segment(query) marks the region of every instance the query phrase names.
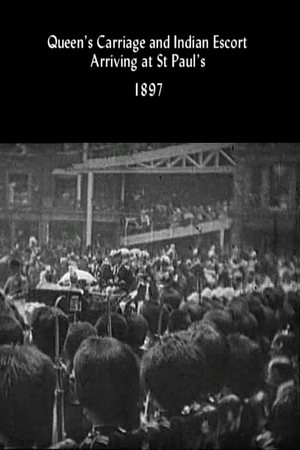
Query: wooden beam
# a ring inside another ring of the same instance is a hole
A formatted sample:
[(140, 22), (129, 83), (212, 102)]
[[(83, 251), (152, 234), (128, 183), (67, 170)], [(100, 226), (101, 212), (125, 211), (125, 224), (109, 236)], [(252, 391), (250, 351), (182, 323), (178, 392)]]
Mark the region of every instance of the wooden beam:
[[(223, 166), (215, 167), (217, 166), (181, 167), (176, 166), (174, 167), (138, 167), (128, 168), (126, 167), (118, 168), (96, 169), (91, 172), (95, 173), (116, 174), (129, 173), (150, 174), (179, 174), (202, 173), (234, 173), (235, 169), (232, 165), (228, 166)], [(86, 169), (81, 171), (81, 173), (88, 173), (92, 171), (90, 170)], [(75, 175), (79, 172), (74, 172), (73, 175)], [(54, 175), (57, 175), (57, 172), (55, 171)]]
[(86, 246), (90, 246), (92, 241), (92, 232), (93, 210), (93, 196), (94, 180), (94, 176), (93, 172), (89, 172), (88, 175), (87, 197), (87, 203), (86, 224)]
[(200, 167), (196, 161), (192, 158), (190, 158), (192, 157), (188, 155), (187, 154), (186, 159), (189, 161), (194, 165), (192, 166), (199, 167)]
[(236, 163), (233, 159), (233, 158), (228, 155), (225, 151), (221, 149), (220, 152), (231, 164), (235, 166), (236, 164)]
[(200, 151), (198, 154), (198, 162), (200, 166), (203, 166), (203, 151)]
[(178, 157), (170, 161), (170, 167), (174, 167), (179, 161), (180, 163), (181, 157)]
[(206, 166), (207, 166), (208, 163), (214, 156), (215, 158), (216, 152), (210, 152), (206, 157), (204, 161), (203, 160), (203, 165)]
[(213, 151), (232, 146), (234, 144), (224, 143), (194, 143), (190, 144), (181, 144), (159, 149), (148, 151), (140, 152), (133, 155), (116, 156), (104, 158), (89, 159), (83, 164), (74, 164), (73, 168), (82, 170), (91, 169), (95, 170), (99, 168), (104, 168), (120, 166), (128, 166), (132, 164), (136, 164), (142, 162), (148, 162), (163, 158), (168, 158), (182, 156), (189, 154), (194, 154), (200, 151)]

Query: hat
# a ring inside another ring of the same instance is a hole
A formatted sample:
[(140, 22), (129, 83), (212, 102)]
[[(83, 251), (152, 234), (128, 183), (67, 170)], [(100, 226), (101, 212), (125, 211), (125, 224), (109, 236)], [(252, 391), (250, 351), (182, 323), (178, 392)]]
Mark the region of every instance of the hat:
[(192, 293), (187, 297), (187, 301), (192, 301), (198, 303), (199, 303), (199, 296), (198, 292), (194, 292)]
[(29, 239), (29, 246), (31, 247), (37, 245), (37, 241), (35, 237), (33, 236), (32, 235)]
[(233, 277), (235, 280), (239, 280), (243, 278), (243, 275), (241, 271), (240, 270), (236, 270), (235, 272), (234, 270)]
[(161, 258), (161, 263), (166, 265), (170, 265), (170, 259), (167, 255), (163, 255)]
[(222, 298), (223, 294), (223, 288), (219, 286), (212, 291), (212, 296), (218, 298)]
[(126, 257), (130, 256), (130, 252), (128, 248), (121, 248), (120, 251), (121, 255), (123, 256), (121, 257)]
[(142, 252), (141, 251), (139, 248), (132, 248), (130, 251), (130, 255), (133, 256), (140, 257)]
[(215, 275), (214, 275), (211, 273), (206, 273), (205, 275), (207, 283), (210, 283), (208, 284), (213, 285), (216, 281)]
[(72, 261), (76, 261), (76, 256), (74, 252), (70, 252), (72, 253), (68, 254), (68, 258)]
[(110, 257), (114, 257), (121, 256), (121, 250), (119, 249), (114, 249), (113, 251), (112, 249), (109, 255)]
[(213, 245), (210, 249), (208, 253), (208, 257), (211, 258), (215, 256), (215, 246)]
[(172, 280), (172, 279), (171, 275), (169, 271), (168, 271), (166, 272), (162, 275), (160, 282), (163, 284), (168, 283)]
[(233, 288), (227, 287), (228, 288), (224, 288), (223, 291), (222, 296), (229, 301), (230, 301), (234, 298), (235, 294), (235, 292)]
[(205, 298), (210, 299), (212, 298), (212, 292), (209, 288), (205, 288), (201, 293), (201, 298)]

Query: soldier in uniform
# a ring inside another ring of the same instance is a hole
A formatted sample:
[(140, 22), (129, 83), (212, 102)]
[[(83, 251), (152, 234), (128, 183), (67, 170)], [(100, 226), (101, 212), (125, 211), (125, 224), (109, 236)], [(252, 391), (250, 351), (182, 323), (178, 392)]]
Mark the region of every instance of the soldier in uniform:
[(43, 306), (34, 310), (31, 321), (32, 331), (32, 338), (33, 344), (54, 361), (55, 357), (55, 316), (58, 315), (59, 327), (59, 348), (61, 353), (67, 333), (69, 324), (69, 320), (66, 314), (65, 314), (58, 308), (47, 306)]
[(164, 304), (168, 305), (170, 311), (176, 309), (178, 309), (181, 303), (183, 298), (179, 290), (174, 287), (174, 277), (172, 273), (167, 272), (161, 279), (161, 288), (159, 296), (160, 301)]
[(89, 322), (79, 322), (70, 324), (64, 345), (64, 353), (67, 366), (68, 382), (64, 385), (65, 393), (65, 427), (67, 436), (77, 442), (79, 442), (84, 439), (90, 428), (90, 424), (86, 419), (83, 413), (83, 410), (77, 399), (75, 394), (74, 381), (75, 376), (74, 375), (73, 363), (75, 355), (82, 341), (92, 336), (98, 336), (95, 329)]
[(143, 419), (147, 434), (149, 449), (191, 449), (216, 448), (214, 433), (217, 418), (216, 408), (208, 402), (199, 403), (198, 401), (204, 393), (205, 356), (201, 349), (191, 339), (186, 331), (165, 336), (144, 354), (141, 364), (142, 380), (152, 399), (153, 412), (151, 417), (145, 413)]
[(34, 346), (25, 345), (21, 346), (3, 345), (0, 348), (0, 442), (1, 448), (47, 448), (51, 443), (51, 435), (55, 382), (55, 371), (51, 360)]
[(112, 263), (113, 283), (114, 284), (121, 287), (127, 294), (132, 289), (134, 281), (134, 277), (129, 265), (129, 258), (130, 254), (128, 249), (120, 249), (116, 251), (112, 251), (110, 255)]
[(17, 309), (19, 314), (24, 318), (25, 312), (24, 313), (25, 305), (25, 299), (28, 294), (28, 284), (26, 279), (21, 273), (21, 262), (16, 259), (12, 259), (10, 263), (10, 267), (11, 275), (7, 280), (4, 287), (4, 293), (7, 297), (8, 300), (15, 309)]
[(4, 293), (9, 296), (15, 299), (26, 295), (28, 287), (25, 277), (21, 273), (21, 265), (20, 261), (16, 259), (12, 259), (10, 263), (10, 267), (11, 275), (7, 280), (4, 287)]
[(111, 283), (113, 282), (113, 274), (111, 264), (108, 258), (106, 258), (101, 262), (102, 263), (97, 265), (96, 269), (95, 274), (94, 274), (98, 281), (100, 288), (102, 289), (106, 287)]
[(80, 445), (80, 449), (140, 449), (144, 447), (145, 435), (142, 430), (133, 431), (139, 426), (138, 402), (139, 398), (139, 370), (136, 357), (130, 347), (112, 338), (96, 338), (92, 337), (84, 341), (76, 354), (74, 362), (75, 378), (75, 388), (79, 401), (92, 424), (92, 430)]

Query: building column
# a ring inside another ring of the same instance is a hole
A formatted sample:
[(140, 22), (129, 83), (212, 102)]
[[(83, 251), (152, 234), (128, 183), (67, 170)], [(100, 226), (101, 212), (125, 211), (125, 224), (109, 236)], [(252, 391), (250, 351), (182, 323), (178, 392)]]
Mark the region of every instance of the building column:
[(270, 203), (270, 168), (268, 165), (267, 167), (263, 167), (262, 172), (261, 194), (261, 203), (262, 207), (266, 208), (269, 207)]
[(220, 242), (219, 240), (220, 246), (221, 254), (223, 254), (224, 250), (225, 232), (225, 229), (222, 227), (220, 230), (220, 237), (219, 235), (220, 240)]
[(77, 174), (77, 192), (76, 196), (77, 204), (77, 208), (80, 208), (81, 206), (81, 197), (82, 181), (82, 176), (81, 174)]
[(47, 245), (49, 240), (49, 221), (44, 219), (41, 219), (39, 223), (38, 238), (40, 246), (41, 245)]
[(11, 229), (11, 237), (10, 235), (11, 241), (11, 247), (14, 247), (15, 242), (16, 228), (16, 223), (14, 219), (12, 219), (10, 223)]
[(86, 222), (82, 222), (81, 237), (81, 251), (83, 252), (86, 247)]
[(88, 143), (83, 143), (83, 154), (82, 161), (83, 163), (87, 162), (88, 158)]
[(86, 226), (86, 246), (90, 246), (91, 245), (92, 235), (92, 230), (93, 208), (93, 186), (94, 176), (93, 172), (88, 172), (88, 176), (87, 195), (87, 205)]
[(124, 208), (125, 198), (125, 174), (124, 172), (121, 176), (121, 206), (122, 210)]
[(234, 218), (231, 231), (231, 245), (241, 248), (243, 241), (243, 226), (247, 219), (248, 210), (248, 206), (250, 187), (250, 172), (249, 168), (245, 162), (241, 161), (236, 168), (236, 171), (234, 177)]

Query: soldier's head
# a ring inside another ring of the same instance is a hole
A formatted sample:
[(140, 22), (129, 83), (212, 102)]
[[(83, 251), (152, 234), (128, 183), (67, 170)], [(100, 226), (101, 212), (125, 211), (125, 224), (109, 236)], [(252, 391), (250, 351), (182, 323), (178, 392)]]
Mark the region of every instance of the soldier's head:
[(293, 378), (294, 374), (294, 370), (291, 362), (288, 357), (282, 356), (279, 356), (272, 358), (268, 365), (267, 374), (267, 382), (268, 386), (272, 388), (277, 389), (280, 384), (284, 383)]
[(242, 398), (250, 397), (258, 389), (262, 387), (263, 379), (263, 356), (259, 344), (247, 337), (237, 333), (228, 336), (227, 340), (229, 344), (229, 355), (225, 379), (225, 383), (232, 391), (235, 394)]
[(91, 421), (95, 424), (101, 423), (118, 426), (128, 429), (132, 428), (136, 421), (138, 413), (139, 385), (139, 370), (136, 357), (130, 347), (113, 338), (109, 338), (91, 337), (83, 341), (76, 354), (74, 359), (75, 381), (76, 393), (81, 404), (86, 410)]
[(115, 264), (119, 264), (122, 260), (122, 254), (120, 249), (118, 250), (112, 250), (109, 255), (111, 263), (114, 265)]
[(297, 355), (298, 348), (297, 343), (296, 335), (292, 332), (288, 332), (284, 330), (285, 331), (279, 331), (274, 337), (272, 341), (271, 348), (271, 356), (286, 356), (290, 358)]
[(220, 400), (218, 404), (218, 427), (219, 437), (221, 442), (226, 442), (226, 435), (235, 432), (237, 432), (240, 427), (240, 424), (243, 406), (241, 401), (238, 396), (231, 394), (227, 395)]
[(0, 433), (7, 441), (7, 445), (13, 448), (46, 447), (51, 444), (51, 436), (55, 381), (55, 373), (52, 361), (34, 346), (18, 346), (4, 345), (0, 347)]
[(0, 345), (9, 344), (23, 344), (24, 339), (22, 327), (16, 318), (11, 314), (4, 314), (6, 315), (0, 314)]
[(182, 330), (187, 330), (191, 323), (191, 318), (188, 312), (183, 310), (175, 309), (170, 314), (169, 326), (169, 330), (170, 332), (174, 332)]
[(195, 343), (201, 348), (205, 355), (206, 361), (205, 379), (207, 392), (216, 393), (222, 389), (224, 382), (224, 375), (229, 355), (229, 347), (225, 336), (214, 328), (212, 324), (203, 321), (199, 321), (194, 323), (190, 326), (189, 330)]
[(165, 304), (162, 309), (162, 311), (158, 304), (154, 302), (147, 302), (142, 305), (140, 312), (146, 320), (148, 325), (148, 331), (153, 335), (158, 334), (158, 329), (160, 317), (161, 314), (161, 335), (165, 332), (168, 326), (169, 322), (169, 313)]
[(187, 302), (183, 302), (180, 306), (180, 310), (186, 313), (190, 316), (192, 322), (198, 321), (202, 319), (205, 309), (203, 305), (200, 306), (198, 302), (193, 300), (188, 300)]
[[(127, 337), (128, 333), (128, 326), (125, 318), (123, 315), (114, 313), (115, 314), (111, 314), (112, 337), (119, 340), (119, 341), (126, 342)], [(97, 333), (99, 337), (108, 337), (108, 314), (103, 314), (98, 320), (95, 326)]]
[(11, 260), (9, 265), (11, 273), (13, 274), (17, 274), (20, 273), (21, 269), (21, 263), (17, 258), (16, 260), (15, 258)]
[(170, 310), (175, 310), (179, 308), (182, 301), (182, 296), (179, 292), (174, 289), (170, 292), (166, 290), (163, 289), (160, 294), (160, 300), (166, 305), (167, 305)]
[(137, 349), (143, 345), (145, 340), (148, 328), (147, 322), (145, 318), (140, 314), (132, 313), (126, 319), (128, 327), (127, 343), (134, 349)]
[(143, 383), (161, 407), (167, 411), (169, 415), (175, 415), (180, 414), (184, 406), (198, 399), (204, 386), (205, 357), (201, 349), (184, 334), (180, 335), (185, 331), (177, 334), (171, 334), (163, 337), (161, 342), (158, 342), (144, 354), (141, 365), (141, 371)]
[(70, 324), (64, 345), (64, 349), (67, 360), (71, 367), (73, 366), (73, 362), (75, 354), (83, 340), (87, 339), (89, 337), (97, 336), (96, 329), (88, 322), (78, 322), (76, 323)]
[(49, 270), (50, 269), (46, 270), (45, 275), (45, 281), (49, 283), (52, 283), (54, 280), (54, 275), (52, 270), (51, 269)]
[(69, 268), (69, 274), (70, 285), (73, 286), (77, 286), (78, 282), (78, 276), (75, 268), (71, 266)]
[(62, 350), (67, 333), (69, 322), (68, 317), (58, 308), (47, 306), (43, 306), (34, 311), (32, 319), (32, 335), (33, 343), (44, 353), (54, 360), (55, 356), (55, 332), (56, 334), (55, 316), (58, 315), (59, 329), (59, 349)]
[(225, 335), (229, 335), (228, 334), (233, 332), (234, 328), (234, 326), (231, 314), (227, 311), (223, 310), (211, 309), (206, 312), (203, 317), (203, 321), (211, 324), (220, 332)]

